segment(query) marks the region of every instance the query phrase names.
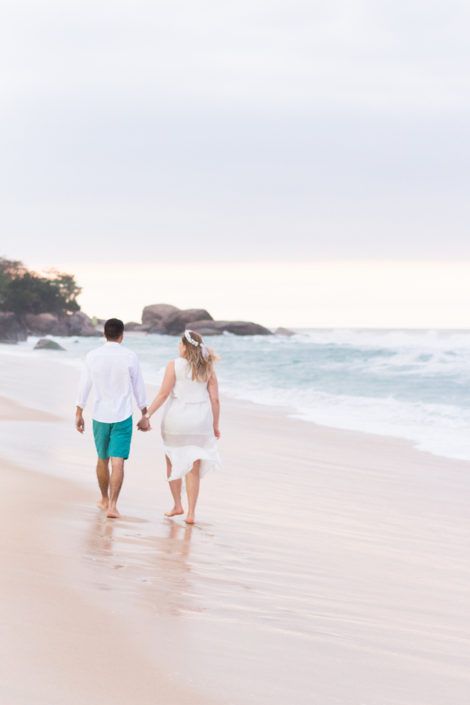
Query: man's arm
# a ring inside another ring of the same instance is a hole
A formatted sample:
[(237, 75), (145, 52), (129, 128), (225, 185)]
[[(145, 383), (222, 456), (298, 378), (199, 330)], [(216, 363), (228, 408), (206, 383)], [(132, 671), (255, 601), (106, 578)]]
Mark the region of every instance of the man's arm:
[(75, 427), (80, 433), (84, 432), (85, 425), (82, 413), (87, 401), (91, 389), (92, 383), (90, 372), (87, 362), (85, 362), (82, 372), (77, 396), (75, 422)]
[(83, 434), (85, 428), (85, 424), (84, 419), (82, 414), (83, 410), (82, 407), (78, 406), (76, 407), (75, 424), (76, 430)]
[(144, 418), (147, 413), (147, 402), (145, 386), (141, 369), (137, 356), (135, 356), (133, 363), (130, 369), (133, 392), (137, 404), (142, 414), (143, 426), (148, 426), (148, 419)]

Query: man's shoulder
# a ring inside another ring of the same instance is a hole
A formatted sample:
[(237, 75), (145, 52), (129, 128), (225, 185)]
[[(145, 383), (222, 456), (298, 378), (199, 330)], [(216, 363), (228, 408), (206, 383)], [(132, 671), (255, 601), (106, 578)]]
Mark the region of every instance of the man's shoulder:
[(121, 344), (121, 349), (123, 353), (127, 354), (129, 358), (131, 358), (135, 360), (138, 360), (138, 357), (136, 353), (131, 349), (125, 346), (122, 346)]
[(91, 350), (87, 353), (85, 357), (86, 361), (90, 361), (91, 360), (102, 352), (104, 346), (100, 346)]
[(128, 364), (134, 366), (139, 364), (139, 360), (137, 355), (134, 351), (129, 348), (125, 346), (121, 345), (120, 348), (120, 352), (121, 356), (127, 360)]
[(130, 363), (134, 363), (138, 362), (138, 357), (134, 351), (122, 345), (117, 345), (110, 348), (104, 345), (87, 352), (86, 359), (88, 362), (100, 357), (109, 357), (110, 360), (118, 358), (121, 359), (125, 359)]

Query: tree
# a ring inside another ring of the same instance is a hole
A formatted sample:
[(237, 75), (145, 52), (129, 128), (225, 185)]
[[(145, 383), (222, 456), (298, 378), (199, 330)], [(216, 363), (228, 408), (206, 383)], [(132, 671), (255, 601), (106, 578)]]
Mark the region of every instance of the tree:
[(76, 283), (73, 275), (58, 272), (54, 270), (50, 271), (47, 276), (42, 276), (26, 268), (21, 262), (0, 258), (0, 310), (13, 312), (22, 317), (28, 313), (36, 314), (46, 312), (61, 316), (81, 309), (76, 299), (82, 290)]

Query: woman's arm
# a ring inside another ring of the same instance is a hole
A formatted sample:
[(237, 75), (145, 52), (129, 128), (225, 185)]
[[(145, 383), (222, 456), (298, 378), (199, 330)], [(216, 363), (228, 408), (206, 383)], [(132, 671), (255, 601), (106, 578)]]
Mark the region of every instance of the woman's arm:
[(220, 405), (218, 387), (218, 383), (217, 378), (215, 372), (213, 372), (209, 380), (208, 385), (208, 391), (210, 399), (212, 409), (214, 434), (216, 438), (220, 438), (219, 421), (220, 409)]
[(145, 420), (148, 426), (148, 420), (162, 405), (166, 401), (172, 390), (175, 384), (176, 379), (175, 372), (175, 366), (174, 361), (171, 361), (166, 368), (163, 381), (160, 389), (156, 396), (150, 405), (147, 412), (148, 416), (145, 416), (137, 425), (140, 430), (149, 430), (151, 427), (144, 428), (145, 423), (140, 423)]

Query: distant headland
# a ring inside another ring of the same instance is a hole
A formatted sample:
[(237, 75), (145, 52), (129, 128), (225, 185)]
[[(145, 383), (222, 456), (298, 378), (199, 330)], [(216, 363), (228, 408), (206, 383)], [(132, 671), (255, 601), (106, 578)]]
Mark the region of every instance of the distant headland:
[[(51, 270), (46, 277), (28, 270), (21, 262), (0, 258), (0, 343), (14, 343), (26, 340), (28, 335), (41, 336), (101, 336), (103, 331), (103, 321), (89, 316), (81, 311), (77, 299), (82, 290), (75, 281), (75, 276)], [(181, 309), (173, 305), (162, 303), (144, 306), (141, 322), (127, 322), (124, 329), (131, 333), (179, 335), (188, 327), (204, 336), (221, 334), (227, 332), (236, 335), (273, 335), (272, 331), (266, 327), (253, 322), (241, 321), (215, 320), (205, 308)], [(292, 331), (277, 329), (275, 333), (289, 335)]]

